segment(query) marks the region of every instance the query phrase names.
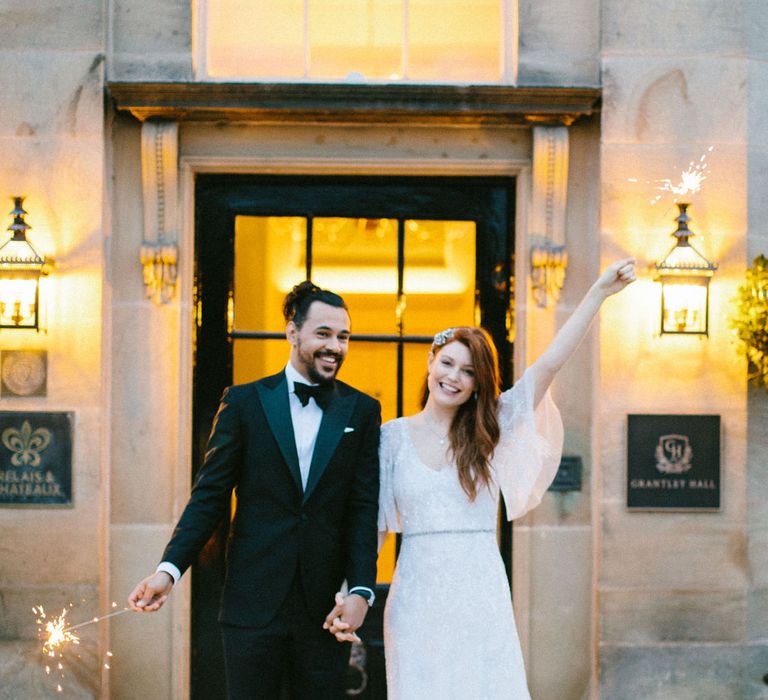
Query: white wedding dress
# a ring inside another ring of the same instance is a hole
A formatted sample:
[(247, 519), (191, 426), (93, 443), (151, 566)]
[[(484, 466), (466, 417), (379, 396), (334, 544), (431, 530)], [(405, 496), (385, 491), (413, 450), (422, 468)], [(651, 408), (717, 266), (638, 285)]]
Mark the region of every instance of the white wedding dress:
[(404, 418), (388, 422), (382, 427), (379, 531), (402, 532), (402, 542), (385, 612), (385, 645), (388, 700), (528, 700), (525, 670), (512, 610), (510, 591), (497, 543), (497, 515), (499, 491), (503, 492), (510, 519), (519, 517), (538, 504), (557, 471), (564, 436), (560, 416), (548, 392), (534, 411), (532, 375), (528, 371), (514, 387), (500, 396), (499, 411), (501, 438), (492, 458), (493, 487), (480, 489), (471, 503), (459, 483), (454, 464), (437, 471), (420, 461)]

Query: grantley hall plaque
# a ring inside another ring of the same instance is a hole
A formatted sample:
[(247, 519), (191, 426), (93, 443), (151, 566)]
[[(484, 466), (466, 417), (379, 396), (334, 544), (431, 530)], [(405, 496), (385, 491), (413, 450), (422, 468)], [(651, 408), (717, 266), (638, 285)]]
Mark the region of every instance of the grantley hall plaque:
[(627, 489), (627, 508), (639, 510), (719, 510), (721, 503), (721, 421), (719, 415), (628, 415)]

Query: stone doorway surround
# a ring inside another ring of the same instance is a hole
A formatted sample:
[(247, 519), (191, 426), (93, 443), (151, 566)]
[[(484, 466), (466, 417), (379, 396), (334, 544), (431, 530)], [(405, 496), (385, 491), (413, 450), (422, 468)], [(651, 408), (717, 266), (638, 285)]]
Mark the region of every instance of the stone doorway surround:
[[(594, 114), (599, 108), (599, 88), (550, 88), (407, 86), (185, 83), (112, 83), (107, 86), (117, 110), (130, 113), (149, 128), (153, 123), (178, 122), (177, 153), (165, 154), (165, 162), (176, 160), (177, 211), (170, 214), (178, 223), (178, 285), (175, 302), (179, 307), (177, 377), (172, 378), (179, 391), (172, 405), (176, 412), (175, 465), (172, 512), (166, 513), (170, 529), (186, 502), (190, 490), (194, 291), (193, 286), (195, 221), (194, 183), (197, 173), (341, 175), (516, 176), (517, 186), (515, 279), (528, 282), (528, 255), (535, 218), (532, 203), (548, 200), (532, 177), (534, 157), (531, 127), (569, 127), (577, 118)], [(185, 578), (172, 599), (171, 622), (170, 687), (172, 698), (189, 698), (189, 576)], [(520, 635), (527, 661), (531, 650), (529, 606), (532, 584), (532, 548), (522, 545), (513, 551), (513, 594)], [(535, 305), (529, 292), (517, 295), (514, 312), (516, 376), (530, 359), (529, 330)], [(396, 138), (403, 142), (389, 154), (385, 149), (361, 145), (367, 137)], [(322, 147), (325, 138), (339, 139), (339, 145), (328, 155)], [(596, 674), (596, 632), (593, 628), (592, 675)], [(118, 566), (110, 552), (107, 565), (114, 571)], [(547, 325), (554, 332), (552, 313)], [(438, 135), (447, 134), (447, 146)]]

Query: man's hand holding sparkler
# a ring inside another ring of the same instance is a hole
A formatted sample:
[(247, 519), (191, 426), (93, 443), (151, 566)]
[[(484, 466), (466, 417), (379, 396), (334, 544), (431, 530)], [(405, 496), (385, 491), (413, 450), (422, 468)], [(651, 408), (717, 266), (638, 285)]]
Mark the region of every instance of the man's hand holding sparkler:
[(140, 581), (128, 597), (128, 604), (131, 609), (137, 612), (155, 612), (165, 603), (173, 587), (174, 583), (171, 575), (164, 571), (159, 571)]

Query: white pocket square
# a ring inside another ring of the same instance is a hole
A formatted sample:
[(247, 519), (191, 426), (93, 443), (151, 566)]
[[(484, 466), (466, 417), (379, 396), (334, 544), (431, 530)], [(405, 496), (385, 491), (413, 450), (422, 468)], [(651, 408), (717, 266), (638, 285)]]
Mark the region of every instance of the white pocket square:
[(352, 427), (345, 427), (344, 429), (344, 433), (349, 433), (354, 432), (354, 428)]

